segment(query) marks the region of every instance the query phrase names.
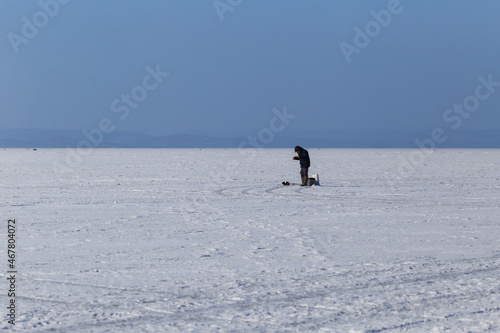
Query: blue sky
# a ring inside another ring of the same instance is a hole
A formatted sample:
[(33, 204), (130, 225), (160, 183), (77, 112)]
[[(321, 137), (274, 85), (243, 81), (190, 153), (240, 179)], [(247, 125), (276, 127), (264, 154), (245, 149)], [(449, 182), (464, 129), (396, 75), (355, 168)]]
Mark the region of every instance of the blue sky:
[[(430, 129), (449, 126), (442, 118), (445, 111), (473, 94), (480, 83), (479, 76), (500, 82), (500, 1), (433, 0), (369, 1), (345, 0), (219, 0), (217, 9), (212, 0), (144, 0), (140, 1), (64, 0), (19, 1), (0, 0), (0, 128), (89, 129), (97, 127), (102, 118), (110, 118), (118, 129), (156, 135), (180, 132), (245, 135), (267, 126), (274, 115), (272, 109), (286, 107), (288, 112), (297, 116), (287, 126), (286, 131), (316, 130), (385, 130)], [(500, 129), (500, 87), (468, 117), (463, 119), (461, 129)], [(357, 48), (358, 52), (346, 57), (340, 45), (356, 46), (356, 27), (371, 34), (369, 44)], [(147, 68), (169, 74), (155, 82)], [(123, 120), (112, 104), (116, 107), (127, 107), (129, 112)], [(122, 97), (129, 95), (129, 105)], [(29, 30), (31, 24), (39, 31)]]

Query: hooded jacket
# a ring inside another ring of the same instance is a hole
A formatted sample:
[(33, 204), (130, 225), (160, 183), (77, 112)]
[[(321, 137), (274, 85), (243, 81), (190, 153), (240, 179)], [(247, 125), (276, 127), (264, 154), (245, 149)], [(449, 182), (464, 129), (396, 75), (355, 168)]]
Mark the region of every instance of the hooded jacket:
[(308, 151), (299, 146), (296, 146), (295, 148), (295, 152), (297, 152), (299, 157), (300, 165), (301, 168), (309, 168), (310, 166), (310, 160), (309, 156)]

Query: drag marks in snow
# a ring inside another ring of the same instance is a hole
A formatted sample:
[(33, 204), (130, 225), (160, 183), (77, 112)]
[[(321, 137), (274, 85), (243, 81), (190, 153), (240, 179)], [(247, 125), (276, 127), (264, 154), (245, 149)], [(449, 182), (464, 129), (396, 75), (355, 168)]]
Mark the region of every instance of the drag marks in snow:
[[(89, 329), (99, 331), (115, 328), (131, 329), (144, 325), (182, 330), (196, 327), (229, 329), (235, 325), (243, 329), (289, 330), (306, 331), (322, 329), (343, 330), (366, 328), (367, 332), (399, 331), (403, 328), (418, 331), (429, 331), (440, 328), (444, 329), (456, 319), (479, 323), (492, 330), (500, 328), (495, 322), (499, 311), (498, 305), (500, 288), (490, 273), (500, 270), (500, 257), (450, 261), (436, 261), (424, 264), (402, 262), (380, 265), (373, 264), (323, 268), (311, 267), (296, 271), (285, 266), (272, 268), (269, 272), (258, 275), (256, 280), (251, 279), (245, 280), (226, 278), (220, 279), (217, 284), (200, 288), (194, 282), (170, 286), (169, 292), (158, 288), (119, 288), (108, 286), (39, 279), (25, 280), (26, 286), (37, 285), (40, 290), (46, 284), (51, 293), (54, 289), (51, 284), (57, 285), (59, 298), (42, 296), (22, 298), (25, 307), (39, 308), (40, 303), (51, 303), (43, 307), (51, 310), (34, 310), (19, 321), (28, 322), (33, 329), (56, 328), (64, 331)], [(277, 279), (273, 281), (265, 277), (272, 273)], [(58, 312), (64, 313), (65, 318), (55, 318)], [(305, 277), (315, 277), (313, 284)], [(415, 320), (415, 313), (419, 313), (420, 320)], [(451, 309), (444, 304), (455, 304)], [(66, 326), (65, 319), (72, 324)]]
[(255, 199), (282, 202), (284, 201), (302, 199), (304, 203), (308, 203), (313, 206), (327, 204), (338, 206), (344, 206), (359, 207), (359, 205), (366, 205), (363, 210), (367, 207), (380, 210), (393, 209), (408, 207), (426, 207), (438, 205), (446, 205), (446, 203), (441, 204), (424, 198), (413, 198), (405, 193), (373, 193), (373, 189), (370, 185), (365, 188), (357, 185), (351, 186), (331, 186), (325, 185), (309, 187), (278, 185), (270, 188), (260, 184), (251, 186), (239, 186), (225, 187), (215, 190), (214, 194), (237, 200)]
[(393, 166), (401, 152), (389, 150), (309, 150), (323, 184), (315, 187), (283, 186), (276, 180), (297, 177), (297, 164), (291, 164), (289, 150), (262, 150), (257, 172), (255, 163), (243, 163), (235, 175), (219, 175), (226, 164), (239, 158), (238, 150), (107, 150), (95, 150), (75, 173), (56, 179), (48, 171), (52, 162), (63, 156), (65, 150), (3, 151), (2, 170), (13, 173), (0, 188), (7, 212), (20, 219), (20, 266), (22, 270), (19, 328), (29, 331), (98, 332), (174, 331), (282, 331), (365, 332), (500, 331), (499, 316), (500, 293), (498, 279), (500, 263), (498, 211), (500, 196), (497, 170), (498, 151), (437, 151), (428, 158), (425, 170), (404, 182), (388, 185), (380, 175)]

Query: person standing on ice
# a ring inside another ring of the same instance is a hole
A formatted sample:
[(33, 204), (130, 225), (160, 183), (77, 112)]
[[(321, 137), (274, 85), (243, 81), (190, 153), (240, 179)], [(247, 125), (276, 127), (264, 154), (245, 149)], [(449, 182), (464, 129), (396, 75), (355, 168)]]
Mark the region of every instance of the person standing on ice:
[(299, 160), (300, 162), (300, 173), (302, 182), (301, 186), (305, 186), (307, 185), (308, 175), (308, 169), (310, 166), (310, 160), (309, 156), (308, 151), (299, 146), (295, 146), (295, 151), (298, 155), (293, 157), (293, 160)]

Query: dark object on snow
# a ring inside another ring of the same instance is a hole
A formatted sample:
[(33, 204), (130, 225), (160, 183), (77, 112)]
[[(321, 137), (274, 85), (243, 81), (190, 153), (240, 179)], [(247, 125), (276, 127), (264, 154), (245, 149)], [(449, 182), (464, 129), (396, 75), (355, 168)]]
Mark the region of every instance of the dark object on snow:
[(293, 158), (295, 160), (299, 160), (301, 169), (300, 172), (302, 182), (301, 186), (305, 186), (307, 185), (308, 173), (308, 169), (310, 166), (310, 160), (309, 156), (308, 151), (299, 146), (295, 146), (295, 151), (298, 155)]
[(310, 177), (312, 178), (308, 178), (308, 183), (309, 181), (311, 182), (311, 186), (314, 185), (318, 185), (319, 187), (320, 183), (319, 178), (319, 174), (314, 174)]
[[(306, 184), (303, 186), (308, 186), (310, 187), (316, 185), (320, 185), (319, 180), (319, 176), (318, 174), (314, 174), (311, 178), (307, 178), (306, 180)], [(303, 184), (297, 183), (291, 183), (288, 181), (284, 181), (283, 180), (282, 185), (286, 186), (297, 185), (301, 185)]]
[(295, 151), (298, 155), (294, 157), (294, 160), (299, 160), (301, 168), (309, 168), (310, 166), (310, 160), (309, 156), (308, 151), (299, 146), (295, 146)]

